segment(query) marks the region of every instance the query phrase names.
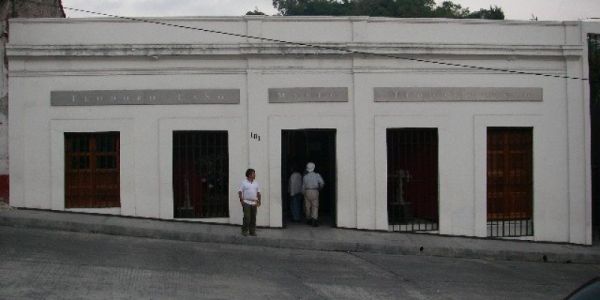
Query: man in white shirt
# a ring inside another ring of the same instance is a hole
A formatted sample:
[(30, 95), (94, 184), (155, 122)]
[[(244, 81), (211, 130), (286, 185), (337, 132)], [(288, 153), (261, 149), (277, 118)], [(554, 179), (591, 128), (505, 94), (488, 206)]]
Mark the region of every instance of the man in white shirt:
[(311, 162), (309, 162), (306, 167), (307, 174), (303, 178), (303, 186), (305, 202), (305, 212), (308, 224), (314, 226), (314, 227), (318, 226), (318, 219), (319, 197), (319, 191), (323, 188), (324, 184), (324, 180), (319, 173), (314, 172), (315, 164)]
[(256, 236), (256, 221), (257, 207), (259, 207), (261, 203), (261, 196), (258, 182), (255, 181), (256, 173), (254, 169), (249, 168), (245, 173), (246, 177), (241, 184), (238, 193), (239, 199), (243, 209), (243, 216), (242, 235), (247, 236), (248, 232), (252, 236)]

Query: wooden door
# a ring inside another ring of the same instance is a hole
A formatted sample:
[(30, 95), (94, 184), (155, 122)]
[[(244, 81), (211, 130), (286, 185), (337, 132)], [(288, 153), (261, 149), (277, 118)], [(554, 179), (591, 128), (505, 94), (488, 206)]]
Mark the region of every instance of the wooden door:
[(65, 208), (89, 208), (120, 207), (120, 159), (119, 132), (99, 132), (97, 133), (65, 133)]
[(523, 220), (532, 218), (533, 185), (532, 154), (532, 128), (488, 128), (487, 165), (487, 215), (488, 221), (507, 220)]

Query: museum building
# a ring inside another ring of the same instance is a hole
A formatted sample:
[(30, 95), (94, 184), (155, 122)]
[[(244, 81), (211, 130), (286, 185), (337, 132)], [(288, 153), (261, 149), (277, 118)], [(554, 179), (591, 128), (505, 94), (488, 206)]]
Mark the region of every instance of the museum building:
[(314, 162), (326, 185), (321, 191), (319, 217), (323, 226), (376, 230), (592, 244), (592, 217), (589, 90), (587, 47), (588, 32), (600, 33), (600, 23), (377, 18), (365, 17), (187, 17), (129, 20), (106, 18), (78, 19), (11, 19), (7, 54), (9, 58), (9, 118), (10, 204), (20, 207), (231, 224), (242, 224), (242, 211), (236, 194), (247, 168), (255, 168), (263, 199), (257, 218), (258, 226), (281, 227), (289, 222), (287, 184), (292, 170), (302, 171), (307, 162)]

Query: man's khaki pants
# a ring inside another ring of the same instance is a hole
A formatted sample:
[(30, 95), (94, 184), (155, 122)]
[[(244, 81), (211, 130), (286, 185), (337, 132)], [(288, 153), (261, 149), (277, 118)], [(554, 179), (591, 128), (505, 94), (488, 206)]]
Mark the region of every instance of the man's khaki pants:
[(311, 189), (309, 190), (305, 190), (304, 194), (305, 202), (305, 215), (307, 219), (313, 219), (318, 220), (319, 197), (319, 192), (320, 191)]

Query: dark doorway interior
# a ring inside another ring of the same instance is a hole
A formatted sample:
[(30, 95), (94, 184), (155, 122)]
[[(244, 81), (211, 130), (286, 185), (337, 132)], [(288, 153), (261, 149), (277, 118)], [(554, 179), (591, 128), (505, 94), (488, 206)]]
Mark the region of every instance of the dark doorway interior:
[(173, 170), (174, 218), (207, 218), (228, 217), (228, 131), (173, 131)]
[(388, 212), (388, 222), (392, 231), (432, 231), (438, 229), (438, 136), (436, 128), (389, 128), (386, 132), (388, 172), (387, 176)]
[(588, 36), (589, 58), (590, 106), (591, 118), (591, 152), (592, 174), (592, 213), (593, 235), (593, 244), (600, 242), (600, 154), (600, 35), (596, 34), (591, 34)]
[(282, 185), (282, 213), (284, 226), (290, 223), (290, 217), (288, 187), (288, 180), (294, 167), (304, 175), (307, 162), (314, 162), (316, 166), (315, 171), (321, 174), (325, 182), (325, 188), (320, 192), (319, 215), (319, 221), (322, 225), (329, 226), (336, 226), (336, 189), (337, 185), (336, 180), (336, 129), (301, 129), (299, 130), (282, 130), (282, 167), (281, 171)]

